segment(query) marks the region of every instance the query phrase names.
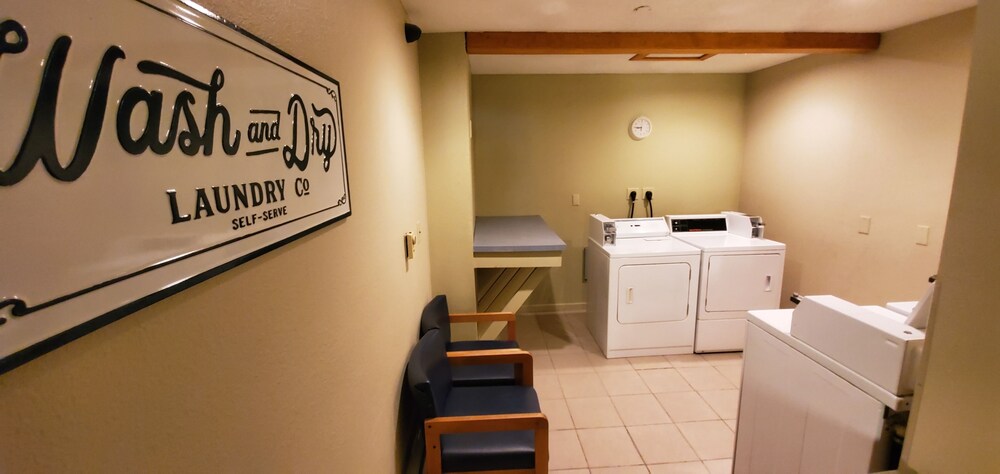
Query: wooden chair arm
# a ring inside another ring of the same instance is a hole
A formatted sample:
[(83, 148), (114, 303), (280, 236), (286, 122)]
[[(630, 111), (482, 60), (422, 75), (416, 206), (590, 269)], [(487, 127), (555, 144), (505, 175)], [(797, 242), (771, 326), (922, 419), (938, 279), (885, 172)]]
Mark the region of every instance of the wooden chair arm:
[(446, 353), (450, 364), (457, 365), (478, 365), (501, 364), (513, 364), (515, 368), (515, 381), (518, 385), (533, 386), (533, 359), (530, 353), (522, 349), (491, 349), (487, 350), (459, 351), (450, 351)]
[(441, 434), (457, 433), (531, 430), (535, 432), (534, 442), (535, 448), (534, 473), (547, 473), (549, 456), (548, 425), (547, 417), (541, 413), (520, 413), (512, 414), (478, 415), (430, 418), (424, 421), (426, 455), (425, 470), (427, 474), (438, 474), (442, 472), (440, 443)]
[(428, 434), (432, 432), (439, 434), (481, 432), (509, 431), (542, 429), (547, 431), (548, 425), (547, 417), (542, 413), (531, 413), (497, 414), (441, 417), (426, 419), (424, 425)]
[(457, 323), (507, 321), (507, 340), (516, 341), (516, 315), (512, 312), (489, 312), (487, 313), (455, 313), (449, 315), (450, 322)]

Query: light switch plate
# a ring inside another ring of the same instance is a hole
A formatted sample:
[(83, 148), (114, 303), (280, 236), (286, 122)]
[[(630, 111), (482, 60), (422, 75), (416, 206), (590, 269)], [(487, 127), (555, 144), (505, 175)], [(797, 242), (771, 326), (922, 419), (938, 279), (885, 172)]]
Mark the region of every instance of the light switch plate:
[(918, 225), (916, 232), (916, 244), (925, 246), (929, 245), (929, 226), (925, 225)]
[(579, 206), (580, 204), (580, 194), (576, 193), (573, 193), (571, 197), (571, 202), (573, 206)]
[(859, 219), (858, 229), (858, 233), (865, 234), (869, 234), (871, 225), (871, 217), (869, 216), (862, 215)]

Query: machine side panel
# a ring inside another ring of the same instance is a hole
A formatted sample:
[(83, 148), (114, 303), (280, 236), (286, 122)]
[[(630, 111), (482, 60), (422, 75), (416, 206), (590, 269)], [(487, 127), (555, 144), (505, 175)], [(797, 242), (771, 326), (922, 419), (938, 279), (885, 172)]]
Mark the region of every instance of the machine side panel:
[(805, 356), (751, 323), (748, 328), (734, 463), (734, 473), (771, 472), (847, 473), (885, 470), (888, 466), (880, 446), (884, 446), (883, 417), (884, 405)]

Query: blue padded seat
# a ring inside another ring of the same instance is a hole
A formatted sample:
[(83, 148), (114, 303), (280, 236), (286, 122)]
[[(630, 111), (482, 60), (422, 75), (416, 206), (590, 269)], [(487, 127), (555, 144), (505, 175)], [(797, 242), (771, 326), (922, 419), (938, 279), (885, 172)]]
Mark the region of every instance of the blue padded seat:
[[(498, 432), (450, 434), (442, 435), (441, 447), (442, 451), (442, 467), (445, 472), (515, 469), (532, 469), (534, 465), (534, 431), (505, 431)], [(540, 406), (534, 388), (514, 385), (510, 386), (478, 387), (453, 387), (445, 408), (444, 416), (459, 416), (481, 414), (500, 414), (540, 412)]]
[[(432, 329), (423, 335), (415, 347), (407, 365), (407, 381), (415, 400), (422, 421), (432, 418), (450, 416), (526, 413), (540, 413), (540, 407), (536, 393), (532, 387), (519, 386), (459, 387), (452, 385), (452, 369), (446, 355), (444, 333), (438, 330)], [(444, 434), (441, 438), (442, 467), (444, 471), (472, 471), (510, 469), (532, 469), (534, 465), (534, 431), (501, 431), (452, 434)]]
[[(447, 351), (459, 351), (518, 348), (517, 341), (497, 340), (451, 341), (449, 312), (446, 295), (437, 295), (425, 307), (421, 316), (421, 327), (420, 332), (422, 337), (427, 331), (434, 329), (441, 331), (446, 342)], [(454, 386), (511, 385), (515, 384), (515, 373), (513, 365), (505, 364), (495, 365), (457, 366), (452, 368)]]

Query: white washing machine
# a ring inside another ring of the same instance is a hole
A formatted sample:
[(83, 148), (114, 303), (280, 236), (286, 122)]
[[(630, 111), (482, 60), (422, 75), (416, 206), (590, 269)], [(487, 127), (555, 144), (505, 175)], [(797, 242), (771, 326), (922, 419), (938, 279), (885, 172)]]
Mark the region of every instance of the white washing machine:
[(694, 352), (709, 352), (740, 351), (744, 349), (746, 330), (746, 310), (779, 309), (780, 303), (785, 252), (785, 244), (767, 239), (752, 237), (751, 218), (738, 213), (666, 216), (672, 236), (702, 250)]
[(745, 350), (733, 469), (734, 473), (862, 473), (886, 471), (897, 467), (901, 446), (893, 441), (903, 430), (912, 401), (917, 367), (923, 350), (924, 332), (905, 324), (906, 318), (885, 308), (857, 306), (831, 296), (806, 296), (796, 309), (753, 311), (749, 313), (747, 345)]
[(669, 236), (669, 229), (664, 218), (610, 219), (602, 215), (592, 215), (590, 219), (590, 237), (587, 248), (585, 269), (588, 282), (588, 327), (607, 358), (692, 353), (695, 331), (697, 285), (699, 272), (700, 250)]

